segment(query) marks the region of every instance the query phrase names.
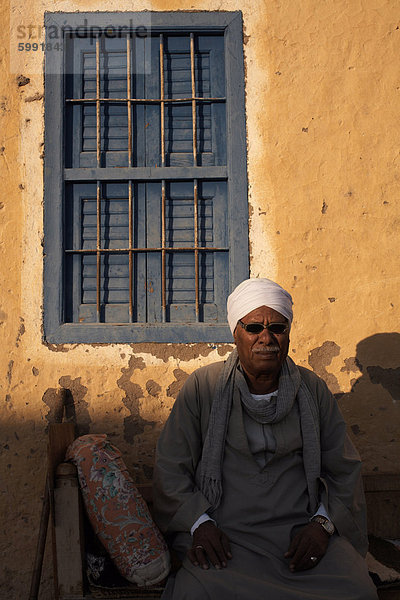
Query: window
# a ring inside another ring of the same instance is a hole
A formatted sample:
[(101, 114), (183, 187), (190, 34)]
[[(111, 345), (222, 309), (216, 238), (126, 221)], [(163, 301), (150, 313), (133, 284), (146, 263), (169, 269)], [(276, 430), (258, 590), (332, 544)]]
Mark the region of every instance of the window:
[[(44, 312), (45, 340), (54, 343), (100, 342), (220, 342), (232, 340), (226, 321), (226, 296), (248, 273), (248, 233), (242, 23), (239, 12), (193, 13), (46, 13), (45, 144), (45, 229)], [(53, 42), (62, 31), (62, 44)]]

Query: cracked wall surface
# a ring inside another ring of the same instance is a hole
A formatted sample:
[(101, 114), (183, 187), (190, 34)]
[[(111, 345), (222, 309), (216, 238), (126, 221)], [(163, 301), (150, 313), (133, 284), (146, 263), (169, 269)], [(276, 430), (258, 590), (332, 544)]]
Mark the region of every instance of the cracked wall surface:
[[(244, 31), (250, 255), (251, 275), (272, 277), (293, 294), (295, 319), (291, 333), (291, 358), (314, 371), (324, 379), (340, 403), (351, 436), (363, 457), (365, 472), (398, 472), (400, 416), (399, 249), (399, 99), (398, 54), (400, 27), (397, 5), (391, 1), (310, 0), (306, 2), (281, 1), (227, 0), (216, 5), (208, 0), (137, 0), (134, 10), (243, 10)], [(0, 164), (2, 183), (0, 191), (0, 424), (1, 430), (0, 459), (3, 476), (0, 483), (2, 576), (0, 595), (12, 600), (26, 596), (37, 537), (46, 472), (46, 437), (49, 424), (66, 418), (76, 422), (79, 433), (106, 432), (121, 451), (134, 480), (141, 482), (151, 479), (156, 439), (187, 376), (196, 368), (227, 357), (233, 344), (46, 344), (42, 340), (44, 97), (43, 52), (17, 52), (18, 24), (33, 25), (30, 42), (39, 37), (45, 11), (129, 11), (134, 7), (126, 0), (33, 0), (29, 3), (15, 0), (1, 3)], [(50, 557), (47, 546), (40, 600), (52, 598)], [(23, 550), (25, 563), (14, 560)]]

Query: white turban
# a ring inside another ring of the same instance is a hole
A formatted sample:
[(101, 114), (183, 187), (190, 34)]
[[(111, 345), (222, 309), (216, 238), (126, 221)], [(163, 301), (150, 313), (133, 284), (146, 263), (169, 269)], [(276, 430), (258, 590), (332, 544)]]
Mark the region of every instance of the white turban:
[(266, 278), (251, 278), (241, 282), (228, 297), (227, 304), (227, 316), (230, 329), (233, 334), (239, 320), (246, 315), (255, 309), (264, 305), (275, 310), (284, 316), (289, 322), (289, 327), (293, 319), (292, 303), (293, 304), (291, 295), (278, 284)]

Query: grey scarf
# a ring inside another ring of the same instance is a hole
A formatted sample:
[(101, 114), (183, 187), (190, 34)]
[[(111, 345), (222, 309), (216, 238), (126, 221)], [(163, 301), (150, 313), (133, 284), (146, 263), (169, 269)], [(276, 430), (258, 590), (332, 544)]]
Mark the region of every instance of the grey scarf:
[(223, 492), (222, 485), (222, 467), (227, 429), (231, 410), (234, 390), (235, 386), (239, 389), (242, 402), (247, 412), (260, 423), (276, 423), (283, 419), (290, 411), (297, 399), (299, 408), (301, 429), (303, 442), (303, 459), (310, 500), (310, 512), (315, 512), (318, 505), (318, 479), (321, 465), (320, 450), (319, 414), (310, 392), (301, 378), (299, 370), (293, 361), (288, 356), (282, 366), (279, 381), (279, 389), (278, 396), (266, 405), (258, 403), (252, 398), (243, 375), (238, 369), (239, 360), (236, 348), (225, 363), (217, 382), (210, 414), (208, 430), (204, 442), (201, 461), (200, 478), (200, 489), (211, 504), (211, 512), (219, 506)]

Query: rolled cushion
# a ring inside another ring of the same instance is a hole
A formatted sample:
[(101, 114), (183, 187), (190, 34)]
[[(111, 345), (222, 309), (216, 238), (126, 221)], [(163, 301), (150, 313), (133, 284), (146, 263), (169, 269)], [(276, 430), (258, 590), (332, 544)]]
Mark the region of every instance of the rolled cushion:
[(121, 575), (129, 581), (141, 586), (148, 586), (156, 584), (166, 577), (170, 568), (170, 558), (168, 549), (162, 535), (153, 521), (147, 506), (129, 474), (118, 449), (108, 441), (105, 434), (92, 434), (79, 437), (68, 448), (66, 458), (76, 465), (84, 503), (90, 521), (96, 533)]

